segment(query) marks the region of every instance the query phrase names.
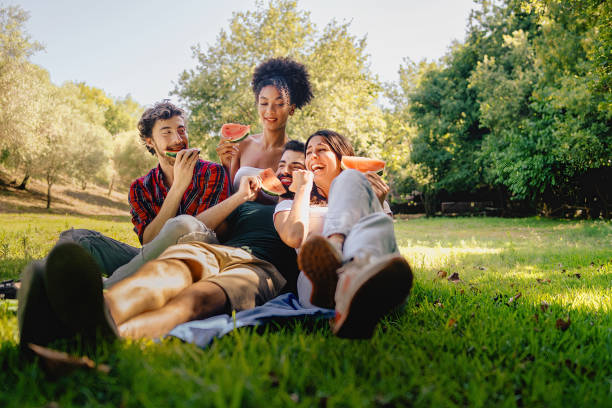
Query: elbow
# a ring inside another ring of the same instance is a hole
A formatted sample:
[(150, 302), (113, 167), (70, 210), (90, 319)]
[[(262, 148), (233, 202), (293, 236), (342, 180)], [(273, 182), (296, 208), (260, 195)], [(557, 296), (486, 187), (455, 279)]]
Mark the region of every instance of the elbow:
[(305, 232), (304, 228), (300, 228), (294, 230), (287, 234), (286, 235), (286, 236), (283, 240), (287, 245), (293, 248), (299, 248), (302, 244), (304, 240)]

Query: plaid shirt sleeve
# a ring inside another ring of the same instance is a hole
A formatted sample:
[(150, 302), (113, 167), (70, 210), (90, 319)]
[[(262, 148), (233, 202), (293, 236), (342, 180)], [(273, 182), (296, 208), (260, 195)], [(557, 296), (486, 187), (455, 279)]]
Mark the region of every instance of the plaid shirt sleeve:
[(230, 189), (229, 175), (223, 166), (214, 162), (210, 162), (208, 165), (203, 167), (197, 181), (198, 183), (198, 187), (204, 192), (200, 198), (197, 209), (196, 215), (224, 200), (230, 195)]
[(131, 184), (129, 195), (130, 210), (134, 226), (134, 230), (137, 234), (140, 242), (142, 245), (143, 239), (144, 229), (155, 217), (157, 213), (153, 207), (153, 199), (151, 193), (146, 188), (142, 179), (137, 179)]

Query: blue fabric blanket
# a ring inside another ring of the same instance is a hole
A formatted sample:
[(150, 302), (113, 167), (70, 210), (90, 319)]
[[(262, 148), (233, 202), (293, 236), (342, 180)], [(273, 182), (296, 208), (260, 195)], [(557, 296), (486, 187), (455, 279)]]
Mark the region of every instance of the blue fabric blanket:
[(167, 335), (176, 337), (186, 342), (193, 343), (205, 349), (215, 338), (220, 338), (234, 329), (247, 326), (258, 326), (273, 321), (290, 318), (313, 319), (334, 317), (335, 311), (331, 309), (317, 308), (303, 308), (295, 295), (289, 293), (277, 297), (258, 307), (236, 313), (234, 322), (231, 316), (225, 315), (216, 316), (202, 320), (187, 322), (176, 327)]

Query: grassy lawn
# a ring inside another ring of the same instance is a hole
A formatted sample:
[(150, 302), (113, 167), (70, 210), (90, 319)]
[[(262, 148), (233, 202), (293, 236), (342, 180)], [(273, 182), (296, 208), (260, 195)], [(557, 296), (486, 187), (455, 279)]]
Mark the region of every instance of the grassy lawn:
[[(229, 334), (205, 350), (175, 340), (128, 342), (100, 348), (94, 360), (112, 366), (109, 374), (82, 371), (51, 381), (37, 365), (20, 360), (16, 347), (18, 336), (14, 301), (0, 301), (0, 406), (44, 406), (53, 400), (60, 406), (212, 406), (217, 407), (310, 406), (424, 406), (556, 407), (561, 406), (612, 407), (612, 224), (605, 222), (565, 221), (539, 219), (441, 218), (396, 221), (396, 230), (402, 252), (411, 263), (416, 276), (414, 289), (404, 308), (381, 323), (371, 341), (346, 341), (332, 336), (324, 321), (314, 327), (300, 323), (284, 328), (267, 327), (262, 333), (246, 329)], [(29, 259), (45, 256), (61, 230), (74, 226), (96, 229), (125, 242), (137, 243), (128, 218), (93, 218), (32, 214), (0, 214), (0, 279), (16, 277)], [(459, 281), (447, 280), (457, 272)]]

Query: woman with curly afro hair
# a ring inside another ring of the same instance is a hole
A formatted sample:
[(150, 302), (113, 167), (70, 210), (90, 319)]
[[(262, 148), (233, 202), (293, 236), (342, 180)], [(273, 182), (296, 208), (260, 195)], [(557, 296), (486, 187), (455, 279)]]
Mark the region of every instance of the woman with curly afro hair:
[(262, 133), (250, 136), (238, 144), (222, 141), (216, 149), (222, 164), (229, 172), (233, 185), (237, 187), (242, 176), (258, 174), (261, 169), (270, 168), (276, 170), (285, 145), (289, 140), (286, 131), (287, 122), (294, 112), (309, 103), (313, 96), (308, 73), (304, 65), (289, 58), (269, 58), (255, 68), (252, 79), (252, 87), (259, 116), (263, 129)]

